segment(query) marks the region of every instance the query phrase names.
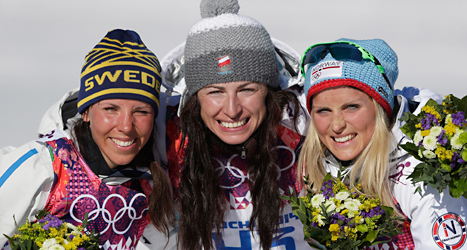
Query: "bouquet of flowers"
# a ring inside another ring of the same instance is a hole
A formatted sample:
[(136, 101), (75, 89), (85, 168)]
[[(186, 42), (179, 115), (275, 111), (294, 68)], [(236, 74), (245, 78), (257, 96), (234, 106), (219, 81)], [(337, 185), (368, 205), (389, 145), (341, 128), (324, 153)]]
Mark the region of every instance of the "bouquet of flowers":
[[(312, 184), (306, 196), (298, 198), (295, 191), (291, 197), (286, 196), (282, 196), (282, 198), (289, 201), (292, 207), (294, 214), (300, 219), (304, 226), (304, 234), (310, 246), (319, 249), (362, 249), (365, 247), (388, 242), (401, 231), (392, 216), (393, 208), (382, 206), (377, 198), (370, 198), (360, 192), (360, 185), (350, 190), (340, 179), (334, 180), (329, 173), (325, 178), (322, 187), (318, 193), (312, 193)], [(307, 180), (305, 183), (308, 186)]]
[[(415, 167), (413, 173), (409, 176), (413, 183), (423, 182), (425, 187), (428, 184), (440, 192), (449, 186), (450, 195), (457, 198), (461, 196), (467, 197), (467, 170), (466, 166), (467, 156), (467, 132), (466, 128), (467, 124), (465, 117), (467, 110), (467, 96), (461, 99), (457, 98), (452, 95), (447, 95), (442, 104), (430, 99), (417, 116), (407, 111), (401, 119), (407, 123), (400, 129), (413, 141), (400, 146), (410, 154), (422, 162)], [(420, 187), (416, 190), (420, 191)]]
[(55, 216), (48, 214), (45, 210), (41, 210), (36, 217), (39, 220), (35, 223), (29, 223), (29, 221), (17, 228), (17, 233), (11, 237), (4, 235), (9, 241), (11, 249), (32, 250), (90, 250), (99, 249), (99, 235), (93, 232), (83, 233), (83, 229), (87, 226), (87, 213), (83, 221), (83, 225), (77, 227), (69, 223), (64, 222), (60, 220)]

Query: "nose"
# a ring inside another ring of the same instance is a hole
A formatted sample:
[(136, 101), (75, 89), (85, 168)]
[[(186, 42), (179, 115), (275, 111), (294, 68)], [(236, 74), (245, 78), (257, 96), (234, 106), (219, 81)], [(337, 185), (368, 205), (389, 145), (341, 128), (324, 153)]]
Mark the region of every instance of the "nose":
[(242, 109), (240, 101), (236, 93), (229, 93), (226, 98), (226, 100), (224, 104), (224, 112), (229, 118), (234, 119), (238, 118), (241, 114), (241, 111)]
[(117, 130), (122, 132), (125, 133), (129, 133), (133, 128), (134, 122), (132, 113), (128, 111), (124, 111), (126, 112), (122, 112), (118, 118), (117, 125)]
[(346, 128), (346, 123), (344, 118), (341, 113), (340, 115), (338, 112), (338, 114), (334, 114), (331, 121), (331, 128), (334, 133), (339, 134), (343, 132), (344, 132), (345, 126)]

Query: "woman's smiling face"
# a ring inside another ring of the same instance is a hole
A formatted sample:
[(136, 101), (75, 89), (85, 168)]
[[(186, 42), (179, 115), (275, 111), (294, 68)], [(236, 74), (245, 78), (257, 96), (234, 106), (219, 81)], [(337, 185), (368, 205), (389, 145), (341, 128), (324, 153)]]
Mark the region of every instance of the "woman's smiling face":
[(152, 133), (155, 116), (154, 108), (149, 104), (138, 100), (120, 99), (105, 99), (90, 106), (88, 110), (83, 113), (82, 117), (85, 122), (90, 122), (90, 128), (92, 136), (110, 169), (121, 165), (125, 165), (131, 162), (148, 141)]
[(376, 121), (376, 110), (372, 99), (365, 93), (357, 89), (343, 86), (343, 87), (330, 88), (320, 92), (313, 97), (311, 114), (321, 142), (330, 150), (335, 157), (342, 161), (350, 161), (355, 159), (365, 148), (368, 144), (374, 132)]
[(198, 91), (197, 95), (201, 108), (201, 117), (206, 126), (217, 136), (224, 142), (231, 145), (235, 145), (243, 143), (258, 129), (266, 116), (266, 105), (265, 103), (268, 90), (266, 84), (247, 81), (211, 84)]

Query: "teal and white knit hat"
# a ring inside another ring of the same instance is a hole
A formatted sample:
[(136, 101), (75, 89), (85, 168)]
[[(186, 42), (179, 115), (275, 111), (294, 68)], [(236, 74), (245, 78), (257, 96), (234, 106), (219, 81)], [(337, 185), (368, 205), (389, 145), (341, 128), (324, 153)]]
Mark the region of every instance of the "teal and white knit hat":
[(264, 83), (273, 87), (278, 87), (279, 76), (274, 46), (268, 32), (258, 21), (250, 17), (238, 15), (239, 6), (237, 0), (203, 0), (200, 5), (202, 20), (196, 23), (189, 32), (185, 48), (185, 78), (187, 89), (187, 96), (192, 96), (200, 89), (210, 84), (217, 83), (224, 83), (238, 81), (250, 81)]
[[(362, 47), (378, 60), (385, 73), (385, 77), (381, 72), (377, 65), (373, 62), (369, 60), (362, 60), (361, 62), (350, 60), (337, 60), (329, 52), (324, 58), (320, 59), (316, 62), (315, 66), (307, 68), (305, 74), (305, 82), (304, 87), (307, 98), (307, 110), (311, 111), (310, 101), (315, 94), (325, 89), (340, 86), (349, 86), (357, 88), (369, 95), (379, 103), (385, 110), (388, 116), (391, 116), (394, 105), (394, 85), (399, 73), (398, 66), (398, 58), (396, 54), (386, 42), (380, 39), (362, 40), (340, 39), (336, 41), (345, 41), (357, 44)], [(302, 65), (304, 59), (302, 57)]]

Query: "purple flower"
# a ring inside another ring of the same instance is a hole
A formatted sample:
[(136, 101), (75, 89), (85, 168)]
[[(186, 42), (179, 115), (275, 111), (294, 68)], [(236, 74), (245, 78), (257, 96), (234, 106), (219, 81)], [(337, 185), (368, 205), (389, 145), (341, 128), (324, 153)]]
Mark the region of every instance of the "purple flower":
[(326, 181), (325, 181), (322, 186), (321, 189), (323, 196), (325, 196), (326, 199), (329, 199), (329, 197), (334, 197), (333, 186), (332, 181), (330, 180)]
[(45, 217), (39, 220), (39, 223), (46, 223), (43, 227), (44, 230), (49, 230), (50, 227), (55, 228), (56, 228), (60, 227), (63, 223), (59, 218), (55, 216), (50, 214), (47, 214)]
[(455, 114), (452, 114), (451, 117), (452, 119), (452, 123), (458, 126), (463, 127), (466, 122), (465, 118), (464, 117), (464, 112), (460, 111)]
[(339, 220), (345, 222), (346, 220), (345, 216), (344, 216), (339, 213), (336, 213), (332, 214), (329, 218), (329, 220), (331, 220), (333, 224), (338, 224), (338, 222)]
[(70, 234), (69, 237), (70, 240), (73, 240), (74, 236), (73, 234)]
[(438, 136), (437, 139), (438, 143), (442, 144), (441, 145), (445, 146), (448, 140), (445, 136), (445, 131), (444, 128)]
[[(422, 126), (425, 130), (429, 130), (431, 127), (429, 117), (425, 117), (427, 118), (422, 118), (421, 120), (421, 124)], [(427, 116), (431, 114), (426, 114)]]
[(385, 210), (378, 206), (372, 209), (368, 212), (362, 211), (361, 214), (363, 217), (364, 218), (368, 217), (372, 218), (376, 216), (381, 215), (385, 213)]
[(456, 163), (462, 164), (466, 162), (462, 158), (459, 153), (455, 152), (453, 155), (452, 160), (451, 166), (450, 164), (451, 170), (452, 170), (456, 169), (457, 171), (456, 167)]

